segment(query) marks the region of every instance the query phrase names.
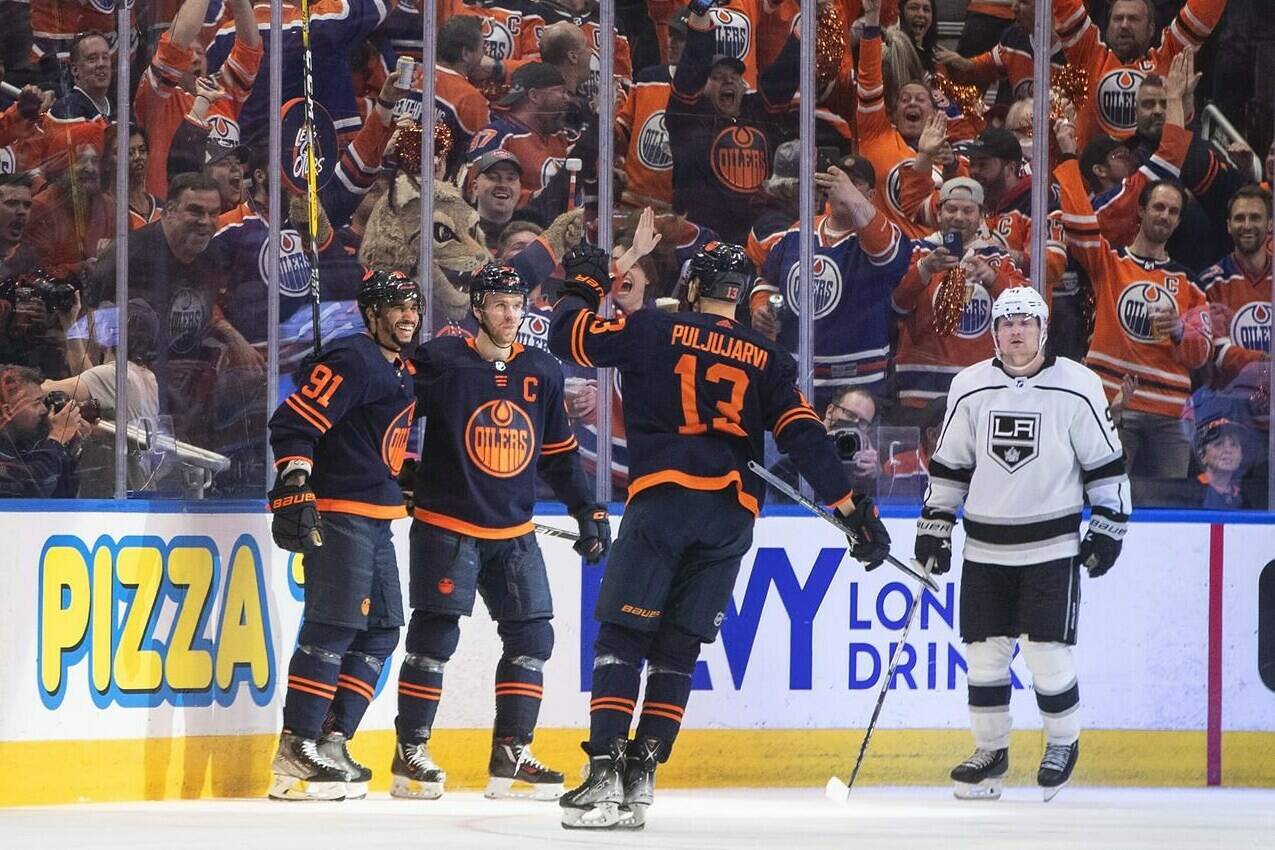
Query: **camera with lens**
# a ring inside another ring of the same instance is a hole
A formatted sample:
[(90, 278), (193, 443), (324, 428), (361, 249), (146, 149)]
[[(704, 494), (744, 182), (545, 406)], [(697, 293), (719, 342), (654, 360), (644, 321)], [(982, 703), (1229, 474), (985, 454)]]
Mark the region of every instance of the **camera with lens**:
[(37, 300), (41, 302), (49, 314), (63, 313), (72, 308), (78, 288), (75, 284), (41, 270), (37, 270), (10, 277), (0, 282), (0, 300), (8, 301), (15, 306)]
[[(63, 391), (55, 390), (45, 395), (43, 402), (52, 414), (58, 414), (72, 398)], [(101, 410), (99, 402), (91, 398), (79, 404), (80, 415), (82, 419), (91, 425), (97, 423), (101, 417)]]
[(852, 461), (856, 455), (868, 445), (867, 436), (863, 429), (856, 427), (844, 427), (831, 430), (828, 434), (833, 440), (838, 457), (844, 462)]

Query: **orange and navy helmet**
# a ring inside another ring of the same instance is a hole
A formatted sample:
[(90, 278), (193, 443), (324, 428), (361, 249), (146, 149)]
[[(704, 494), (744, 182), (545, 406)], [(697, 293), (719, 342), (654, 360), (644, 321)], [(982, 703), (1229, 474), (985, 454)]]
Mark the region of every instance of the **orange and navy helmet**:
[(752, 288), (755, 277), (755, 268), (742, 246), (718, 241), (709, 241), (690, 260), (687, 267), (686, 279), (699, 281), (698, 296), (739, 303), (743, 303)]
[(528, 287), (518, 271), (511, 266), (500, 262), (494, 261), (486, 264), (473, 275), (469, 288), (471, 307), (481, 309), (486, 295), (490, 293), (514, 294), (523, 296), (524, 304), (528, 295)]
[(386, 271), (369, 269), (365, 273), (359, 288), (357, 299), (360, 313), (366, 316), (366, 309), (372, 308), (378, 311), (383, 307), (403, 305), (410, 302), (419, 307), (421, 302), (421, 291), (415, 280), (401, 271)]

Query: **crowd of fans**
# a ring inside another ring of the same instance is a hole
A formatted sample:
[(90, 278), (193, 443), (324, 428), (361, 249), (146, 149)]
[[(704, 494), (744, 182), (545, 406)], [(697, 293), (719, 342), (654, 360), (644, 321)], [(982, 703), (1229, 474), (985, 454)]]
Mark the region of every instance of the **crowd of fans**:
[[(270, 183), (279, 181), (284, 201), (279, 251), (281, 382), (312, 346), (311, 275), (317, 268), (324, 339), (360, 328), (353, 300), (364, 266), (393, 267), (418, 277), (432, 295), (433, 333), (473, 334), (465, 276), (494, 256), (514, 264), (533, 289), (519, 342), (544, 348), (559, 256), (579, 239), (597, 239), (599, 179), (613, 180), (617, 310), (679, 309), (679, 268), (711, 239), (745, 244), (759, 277), (739, 320), (796, 353), (799, 304), (813, 307), (814, 398), (858, 482), (886, 500), (918, 498), (954, 374), (991, 354), (990, 304), (1003, 289), (1037, 278), (1050, 301), (1049, 353), (1082, 360), (1102, 376), (1128, 455), (1138, 504), (1266, 508), (1270, 395), (1272, 121), (1275, 21), (1259, 0), (1054, 0), (1049, 128), (1032, 128), (1035, 4), (1021, 0), (818, 0), (815, 45), (802, 45), (797, 0), (614, 0), (617, 31), (603, 33), (597, 0), (436, 0), (436, 68), (421, 68), (422, 0), (314, 0), (309, 10), (321, 204), (311, 215), (300, 127), (304, 89), (300, 3), (283, 0), (283, 162), (269, 162), (269, 4), (242, 0), (136, 0), (129, 34), (118, 34), (113, 0), (0, 0), (0, 330), (0, 495), (32, 497), (110, 495), (119, 325), (126, 324), (130, 490), (151, 495), (256, 497), (265, 489)], [(567, 405), (585, 453), (596, 456), (599, 381), (592, 372), (568, 368)], [(431, 71), (435, 96), (432, 234), (420, 232), (422, 90)], [(798, 83), (802, 49), (815, 52), (815, 138), (799, 138)], [(616, 117), (609, 127), (598, 120), (601, 39), (614, 37)], [(621, 386), (612, 386), (612, 474), (622, 495), (626, 469)], [(816, 219), (798, 221), (802, 148), (816, 152)], [(130, 50), (132, 103), (116, 104), (117, 49)], [(116, 197), (118, 133), (128, 132), (127, 201)], [(814, 230), (813, 274), (800, 278), (801, 226)], [(1032, 231), (1047, 228), (1045, 269), (1031, 269)], [(1031, 196), (1049, 185), (1049, 220), (1032, 222)], [(614, 169), (599, 174), (600, 134), (613, 134)], [(128, 229), (127, 282), (118, 275), (115, 234)], [(1050, 175), (1031, 174), (1033, 145), (1048, 144)], [(433, 238), (434, 268), (417, 269), (420, 238)]]

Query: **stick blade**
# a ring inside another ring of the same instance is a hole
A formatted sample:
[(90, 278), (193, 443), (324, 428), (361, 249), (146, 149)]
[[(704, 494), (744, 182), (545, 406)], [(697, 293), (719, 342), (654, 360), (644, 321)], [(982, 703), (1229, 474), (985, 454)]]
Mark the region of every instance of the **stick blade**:
[(833, 802), (839, 805), (846, 805), (848, 801), (850, 790), (846, 783), (837, 776), (831, 776), (825, 787), (825, 796)]

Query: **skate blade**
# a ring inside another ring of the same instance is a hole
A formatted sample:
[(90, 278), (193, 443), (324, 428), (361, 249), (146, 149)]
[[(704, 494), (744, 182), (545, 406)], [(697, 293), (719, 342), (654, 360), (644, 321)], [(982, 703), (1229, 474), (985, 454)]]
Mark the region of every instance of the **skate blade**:
[(955, 798), (960, 800), (993, 801), (1000, 799), (1004, 782), (1003, 778), (992, 778), (979, 783), (964, 783), (958, 782), (954, 783), (953, 793)]
[(396, 775), (393, 779), (390, 790), (391, 797), (402, 799), (413, 799), (432, 800), (440, 798), (444, 791), (443, 782), (426, 782), (418, 781)]
[(570, 808), (562, 808), (561, 826), (566, 829), (587, 829), (608, 830), (615, 829), (620, 822), (619, 804), (611, 801), (606, 803), (595, 803), (588, 809)]
[(565, 792), (563, 783), (529, 783), (517, 781), (518, 788), (514, 788), (516, 780), (510, 778), (494, 777), (489, 777), (489, 782), (484, 792), (484, 797), (491, 800), (508, 799), (515, 799), (541, 801), (557, 801)]
[(274, 774), (268, 793), (270, 799), (280, 801), (340, 801), (346, 798), (346, 782), (314, 782), (286, 775)]
[(646, 822), (646, 810), (649, 804), (636, 803), (621, 805), (619, 809), (619, 819), (615, 829), (634, 831), (644, 830)]
[(834, 776), (829, 778), (824, 790), (827, 798), (835, 803), (845, 805), (848, 801), (850, 790), (847, 784), (838, 777)]
[(1068, 784), (1069, 784), (1070, 779), (1056, 786), (1050, 787), (1041, 786), (1043, 802), (1048, 803)]
[(361, 800), (367, 797), (369, 782), (347, 782), (345, 785), (345, 799), (350, 800)]

